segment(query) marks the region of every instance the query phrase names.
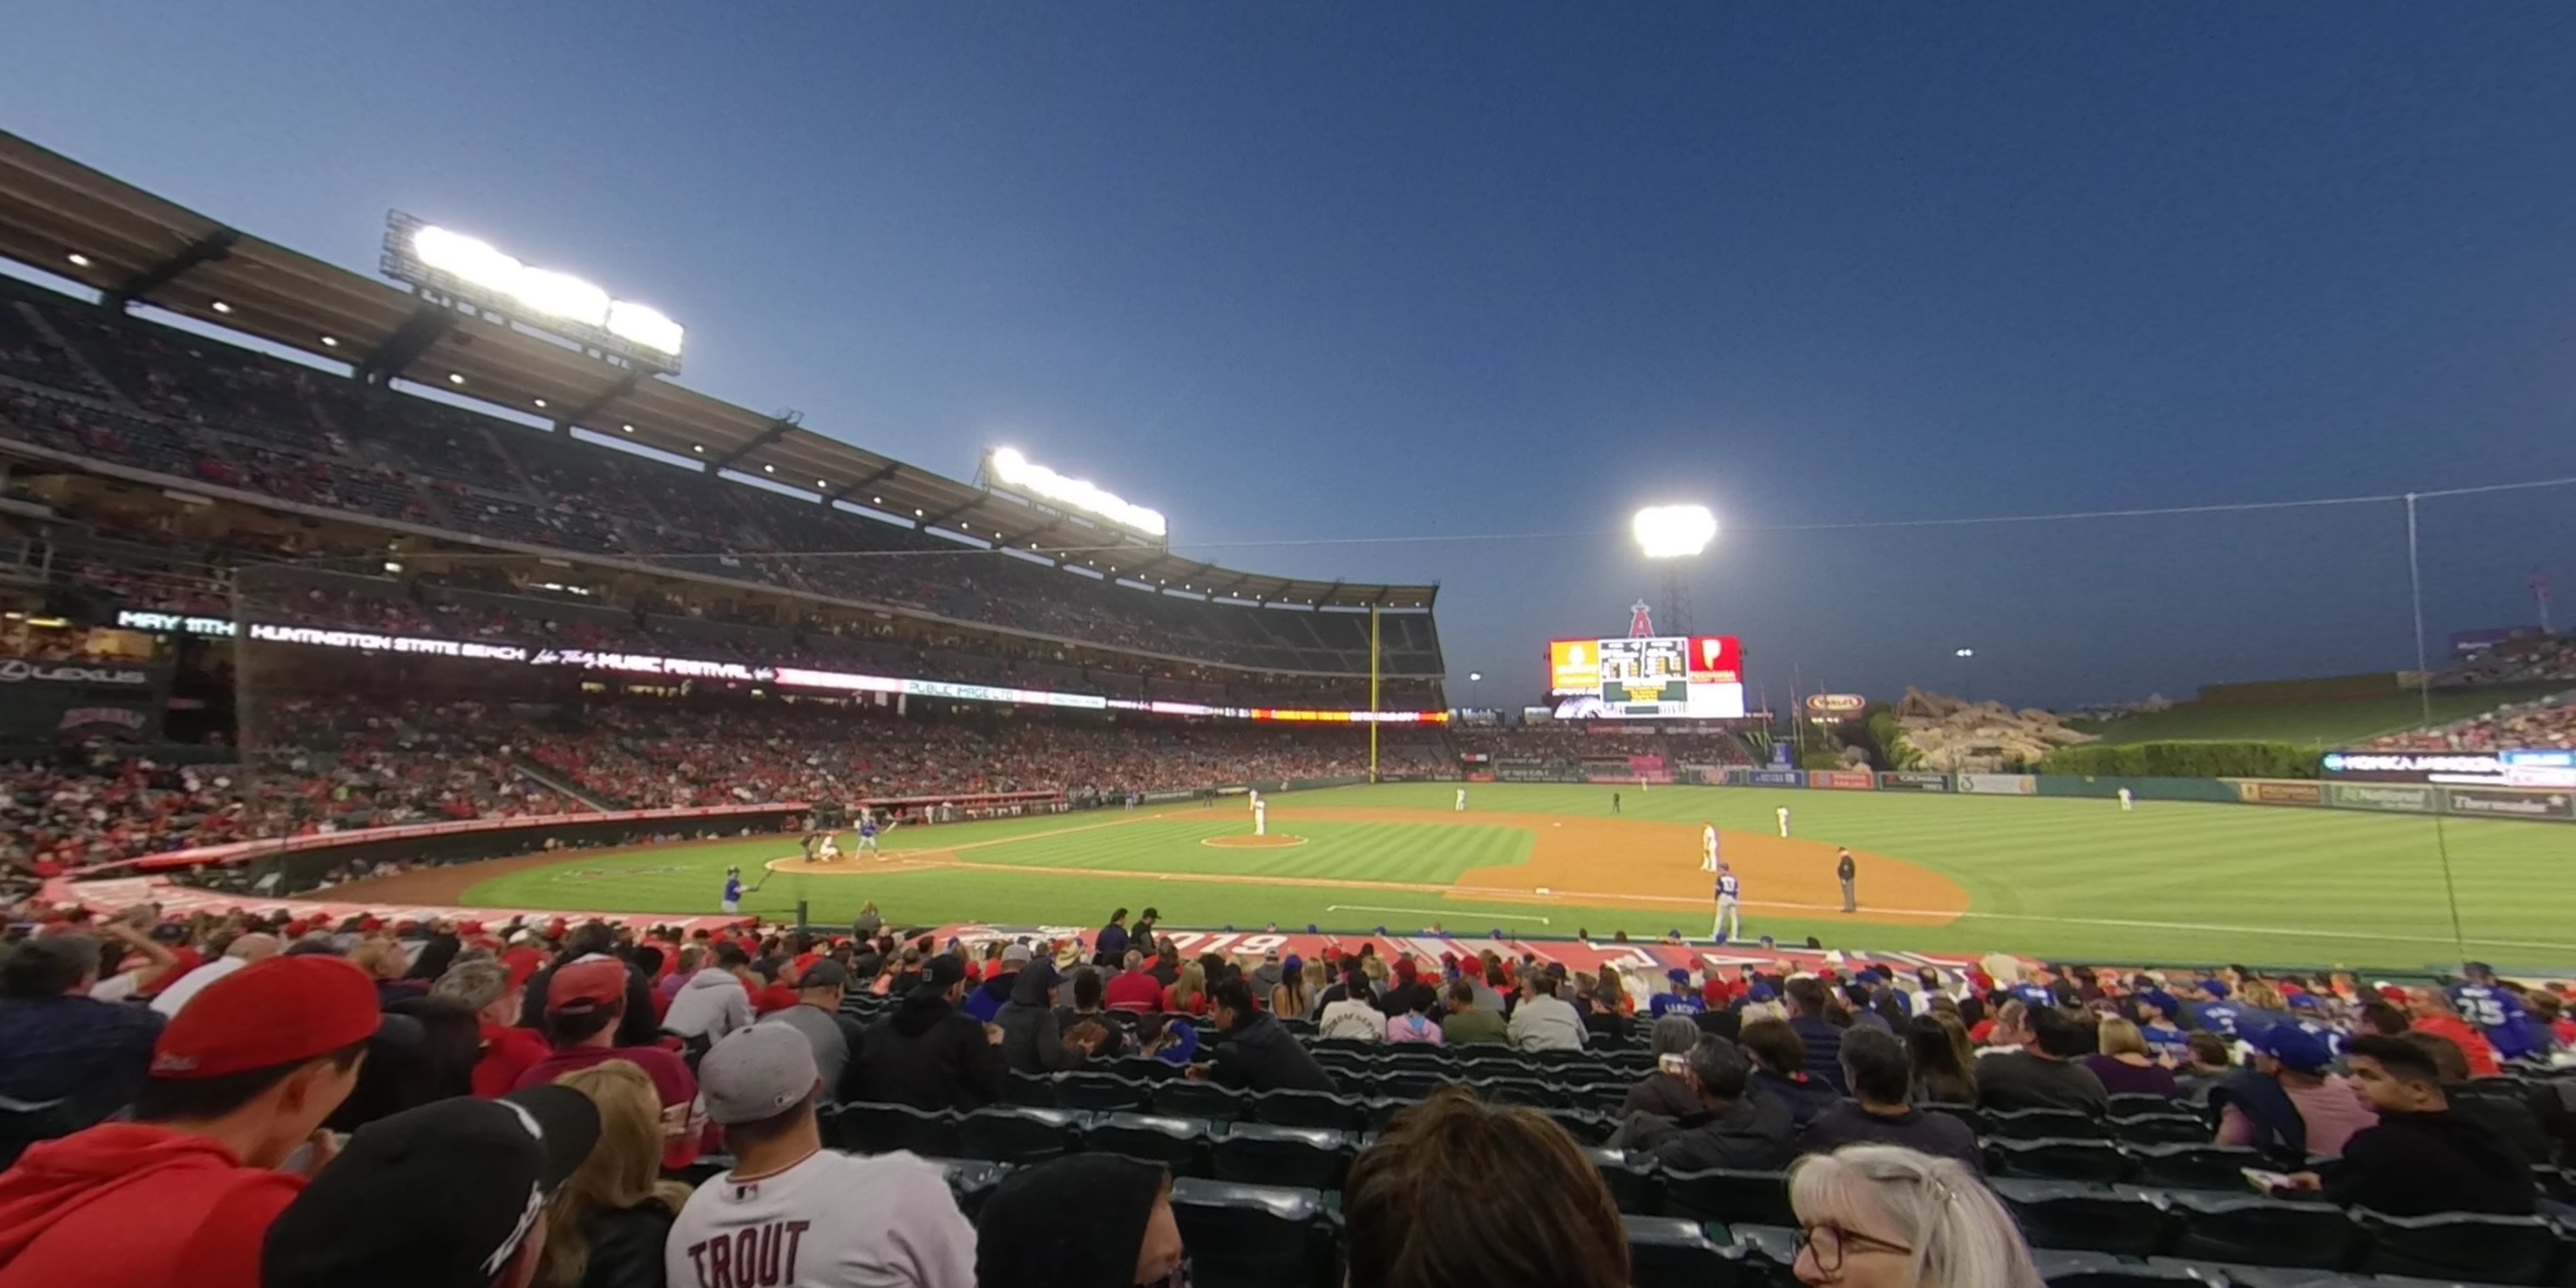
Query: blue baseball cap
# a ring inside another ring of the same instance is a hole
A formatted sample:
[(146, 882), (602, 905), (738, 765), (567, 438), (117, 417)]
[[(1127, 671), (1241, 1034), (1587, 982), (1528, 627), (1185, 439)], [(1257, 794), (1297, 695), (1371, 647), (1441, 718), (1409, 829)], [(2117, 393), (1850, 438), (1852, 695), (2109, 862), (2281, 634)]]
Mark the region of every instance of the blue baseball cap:
[(2168, 1019), (2180, 1016), (2180, 1003), (2173, 995), (2163, 989), (2147, 989), (2139, 992), (2135, 995), (2138, 1000), (2153, 1006)]
[(2226, 982), (2213, 978), (2199, 981), (2196, 987), (2201, 991), (2207, 993), (2216, 999), (2224, 1000), (2231, 995), (2231, 988)]
[(2245, 1039), (2254, 1050), (2275, 1060), (2294, 1071), (2306, 1074), (2321, 1074), (2332, 1065), (2332, 1053), (2321, 1037), (2295, 1024), (2283, 1023)]
[(1667, 979), (1675, 983), (1686, 983), (1689, 978), (1688, 970), (1678, 967), (1667, 969), (1666, 975)]
[(1747, 993), (1748, 1001), (1758, 1003), (1772, 1001), (1777, 995), (1775, 990), (1767, 983), (1757, 981), (1749, 986)]

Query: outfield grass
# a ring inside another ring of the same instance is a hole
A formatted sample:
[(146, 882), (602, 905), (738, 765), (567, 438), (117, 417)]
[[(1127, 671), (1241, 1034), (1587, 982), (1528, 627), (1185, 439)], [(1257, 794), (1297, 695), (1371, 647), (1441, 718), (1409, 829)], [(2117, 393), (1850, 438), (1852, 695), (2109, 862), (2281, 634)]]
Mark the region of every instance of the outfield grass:
[[(1970, 912), (1948, 926), (1900, 926), (1766, 912), (1761, 889), (1748, 889), (1747, 931), (1854, 948), (2017, 953), (2112, 960), (2187, 959), (2405, 967), (2456, 959), (2435, 821), (2425, 816), (2152, 801), (2125, 815), (2111, 801), (1736, 788), (1625, 788), (1626, 815), (1766, 832), (1778, 805), (1792, 808), (1798, 836), (1908, 860), (1957, 880), (1970, 894)], [(1434, 921), (1462, 935), (1498, 928), (1525, 935), (1698, 932), (1705, 912), (1648, 912), (1559, 904), (1489, 903), (1365, 887), (1264, 886), (1191, 879), (1220, 873), (1446, 883), (1468, 868), (1525, 859), (1530, 833), (1473, 825), (1477, 810), (1605, 816), (1610, 787), (1479, 784), (1461, 826), (1303, 822), (1281, 828), (1311, 837), (1306, 847), (1264, 851), (1211, 849), (1199, 840), (1244, 831), (1239, 805), (1174, 807), (1165, 818), (1139, 822), (1113, 811), (894, 832), (889, 849), (962, 847), (959, 865), (859, 877), (773, 875), (745, 909), (783, 915), (806, 899), (816, 920), (844, 921), (871, 897), (896, 921), (1095, 925), (1111, 906), (1158, 906), (1171, 926), (1421, 930)], [(2531, 967), (2576, 963), (2576, 941), (2560, 891), (2576, 849), (2576, 829), (2550, 824), (2454, 819), (2441, 821), (2472, 954)], [(481, 906), (711, 913), (728, 863), (758, 878), (767, 860), (794, 853), (793, 839), (771, 838), (590, 855), (477, 883), (465, 900)], [(1284, 817), (1307, 805), (1448, 810), (1453, 786), (1423, 784), (1340, 789), (1278, 797)], [(1080, 874), (1087, 868), (1154, 874), (1118, 880)]]
[[(2107, 745), (2155, 741), (2285, 741), (2323, 750), (2351, 746), (2376, 735), (2425, 725), (2422, 697), (2412, 692), (2367, 698), (2296, 702), (2183, 702), (2164, 710), (2099, 722), (2073, 720), (2072, 727), (2099, 734)], [(2502, 705), (2567, 690), (2564, 681), (2434, 691), (2431, 706), (2435, 725), (2470, 717)]]

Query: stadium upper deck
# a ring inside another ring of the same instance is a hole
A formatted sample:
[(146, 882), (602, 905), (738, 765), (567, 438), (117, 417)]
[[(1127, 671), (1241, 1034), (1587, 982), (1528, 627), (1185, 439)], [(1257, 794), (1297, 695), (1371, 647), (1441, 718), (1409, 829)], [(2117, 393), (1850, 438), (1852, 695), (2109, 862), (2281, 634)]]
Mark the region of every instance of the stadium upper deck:
[[(641, 567), (686, 579), (758, 582), (790, 593), (1180, 661), (1289, 674), (1357, 674), (1369, 670), (1368, 615), (1350, 609), (1385, 608), (1385, 673), (1434, 680), (1443, 669), (1430, 613), (1438, 588), (1272, 577), (1177, 557), (1129, 533), (907, 465), (547, 339), (267, 243), (9, 135), (0, 133), (0, 255), (96, 288), (103, 307), (11, 283), (0, 297), (0, 449), (20, 460), (190, 488), (491, 547)], [(137, 320), (122, 307), (139, 301), (350, 367), (346, 380)], [(496, 406), (555, 417), (553, 434), (386, 390), (395, 378), (437, 383)], [(576, 427), (708, 463), (698, 470), (576, 440)], [(800, 498), (722, 481), (722, 470), (811, 489)]]

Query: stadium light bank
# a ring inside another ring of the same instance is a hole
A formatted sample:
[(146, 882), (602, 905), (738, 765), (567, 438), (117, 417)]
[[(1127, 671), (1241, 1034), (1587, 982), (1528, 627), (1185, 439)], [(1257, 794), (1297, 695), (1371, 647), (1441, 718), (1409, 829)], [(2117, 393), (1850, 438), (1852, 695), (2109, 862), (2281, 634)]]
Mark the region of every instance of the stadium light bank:
[(1159, 540), (1168, 537), (1165, 517), (1158, 511), (1129, 502), (1085, 480), (1071, 478), (1031, 461), (1015, 448), (999, 447), (987, 452), (985, 473), (990, 485), (996, 485), (1092, 516)]
[(1698, 557), (1717, 536), (1719, 523), (1708, 507), (1701, 505), (1648, 506), (1637, 511), (1632, 519), (1632, 532), (1646, 558), (1661, 562), (1665, 616), (1661, 629), (1667, 634), (1689, 635), (1693, 627), (1688, 578), (1685, 574), (1686, 561)]
[(388, 275), (423, 289), (517, 316), (534, 325), (676, 375), (686, 330), (661, 312), (646, 305), (611, 297), (607, 291), (572, 275), (528, 265), (477, 238), (396, 211), (389, 213), (382, 269)]

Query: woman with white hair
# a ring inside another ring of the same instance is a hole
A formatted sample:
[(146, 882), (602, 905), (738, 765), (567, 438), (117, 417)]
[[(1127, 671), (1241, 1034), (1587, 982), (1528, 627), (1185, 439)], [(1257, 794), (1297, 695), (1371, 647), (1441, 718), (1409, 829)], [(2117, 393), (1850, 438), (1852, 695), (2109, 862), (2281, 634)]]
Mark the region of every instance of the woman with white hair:
[(1854, 1144), (1830, 1154), (1808, 1156), (1791, 1168), (1790, 1197), (1800, 1228), (1794, 1274), (1803, 1284), (1849, 1288), (2042, 1288), (2043, 1282), (2011, 1217), (1987, 1188), (1960, 1163), (1896, 1146)]

